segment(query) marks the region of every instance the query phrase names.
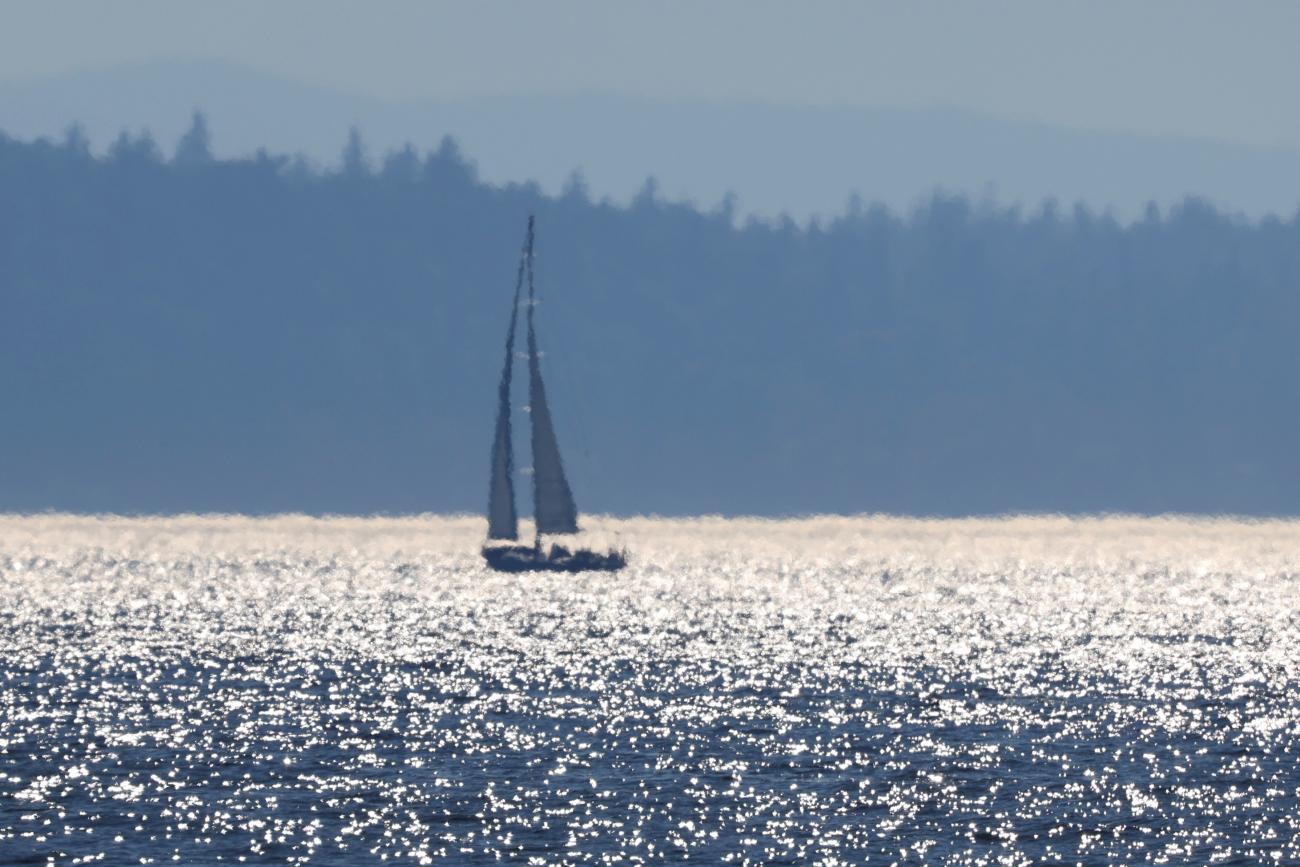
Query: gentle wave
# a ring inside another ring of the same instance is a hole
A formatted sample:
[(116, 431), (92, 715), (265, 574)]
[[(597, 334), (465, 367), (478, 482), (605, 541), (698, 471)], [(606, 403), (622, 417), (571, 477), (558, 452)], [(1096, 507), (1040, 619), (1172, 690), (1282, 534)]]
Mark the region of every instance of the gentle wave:
[(413, 861), (575, 863), (624, 859), (752, 863), (1009, 863), (1300, 858), (1295, 762), (1300, 728), (1300, 521), (1107, 516), (929, 520), (876, 516), (792, 519), (587, 519), (592, 540), (629, 548), (631, 566), (618, 574), (502, 576), (485, 570), (477, 553), (485, 525), (479, 517), (346, 518), (206, 516), (139, 518), (56, 515), (0, 516), (0, 850), (17, 859), (235, 861), (370, 863), (379, 856)]

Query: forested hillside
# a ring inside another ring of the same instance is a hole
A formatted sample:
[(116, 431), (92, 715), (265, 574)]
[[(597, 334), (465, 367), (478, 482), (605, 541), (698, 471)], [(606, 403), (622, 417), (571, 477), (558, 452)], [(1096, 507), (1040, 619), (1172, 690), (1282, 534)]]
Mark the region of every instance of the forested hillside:
[(528, 186), (485, 186), (449, 140), (427, 155), (412, 149), (371, 160), (355, 138), (338, 172), (280, 156), (214, 161), (201, 124), (167, 157), (146, 137), (123, 136), (106, 157), (95, 157), (75, 133), (60, 143), (0, 141), (0, 510), (411, 512), (479, 510), (483, 505), (499, 358), (526, 214), (537, 213), (541, 337), (554, 412), (580, 506), (588, 511), (777, 514), (878, 511), (952, 515), (1020, 510), (1300, 513), (1300, 463), (1295, 454), (1300, 376), (1300, 225), (1294, 217), (1249, 224), (1196, 202), (1128, 224), (1066, 205), (1021, 210), (941, 196), (910, 215), (863, 205), (823, 224), (757, 223), (661, 201), (651, 185), (626, 209), (591, 201), (578, 181), (559, 199)]

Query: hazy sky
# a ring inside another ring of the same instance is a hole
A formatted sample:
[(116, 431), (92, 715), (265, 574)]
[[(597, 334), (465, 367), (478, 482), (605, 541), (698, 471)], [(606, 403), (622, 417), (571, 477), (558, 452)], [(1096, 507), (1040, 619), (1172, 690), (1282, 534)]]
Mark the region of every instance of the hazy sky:
[(1220, 2), (1169, 0), (874, 3), (866, 0), (715, 0), (711, 2), (572, 0), (540, 2), (349, 2), (345, 0), (223, 0), (219, 3), (143, 0), (7, 0), (0, 7), (0, 80), (30, 79), (96, 66), (172, 58), (218, 58), (304, 81), (382, 98), (461, 97), (488, 94), (603, 92), (663, 98), (739, 98), (789, 104), (906, 107), (949, 106), (1088, 129), (1191, 135), (1252, 144), (1300, 146), (1300, 112), (1295, 110), (1294, 82), (1300, 79), (1300, 4), (1291, 0)]

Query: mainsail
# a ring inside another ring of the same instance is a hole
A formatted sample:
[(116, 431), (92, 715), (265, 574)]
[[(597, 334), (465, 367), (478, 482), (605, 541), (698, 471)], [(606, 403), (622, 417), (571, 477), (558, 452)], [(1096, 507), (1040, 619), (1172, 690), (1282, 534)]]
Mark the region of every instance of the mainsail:
[[(514, 497), (511, 410), (511, 390), (517, 315), (526, 262), (529, 256), (526, 252), (520, 262), (505, 349), (505, 361), (499, 388), (499, 406), (493, 448), (488, 510), (489, 528), (489, 539), (514, 540), (518, 538), (517, 516)], [(532, 227), (530, 219), (528, 249), (531, 249)]]
[(525, 257), (527, 261), (528, 289), (527, 335), (530, 383), (531, 442), (533, 459), (534, 513), (537, 534), (550, 533), (570, 534), (578, 532), (577, 511), (571, 490), (565, 475), (542, 379), (534, 322), (535, 296), (532, 263), (533, 235), (533, 222), (530, 216)]

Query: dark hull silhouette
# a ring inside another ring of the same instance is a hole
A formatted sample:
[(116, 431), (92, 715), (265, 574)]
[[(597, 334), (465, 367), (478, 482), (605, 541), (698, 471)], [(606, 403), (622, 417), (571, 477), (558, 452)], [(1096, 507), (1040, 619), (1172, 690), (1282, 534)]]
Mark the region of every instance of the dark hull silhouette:
[(490, 568), (497, 571), (510, 572), (548, 571), (573, 573), (587, 571), (617, 571), (626, 565), (625, 553), (613, 551), (600, 553), (584, 549), (571, 552), (559, 545), (553, 545), (548, 553), (537, 547), (521, 546), (483, 547), (482, 553)]

